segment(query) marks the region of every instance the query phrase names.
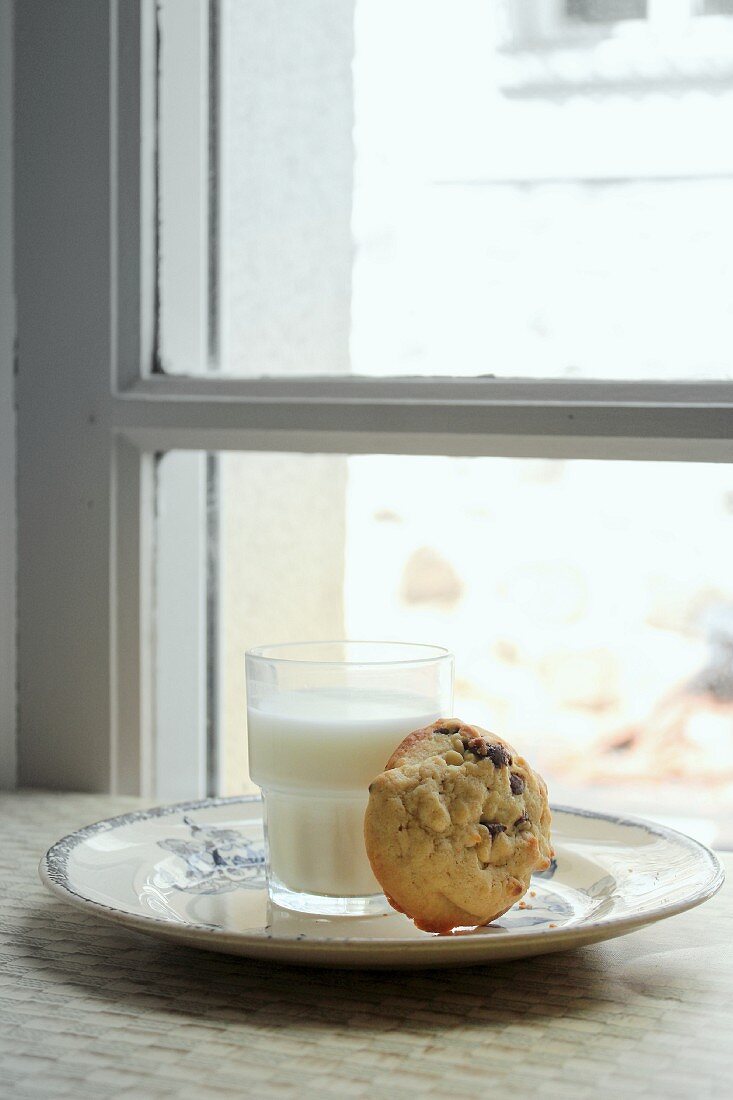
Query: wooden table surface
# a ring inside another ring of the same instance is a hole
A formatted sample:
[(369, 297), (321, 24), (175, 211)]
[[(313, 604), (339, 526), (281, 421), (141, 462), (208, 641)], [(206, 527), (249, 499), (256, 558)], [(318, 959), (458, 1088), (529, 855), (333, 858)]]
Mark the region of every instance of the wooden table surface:
[[(0, 1096), (120, 1098), (201, 1097), (487, 1097), (721, 1097), (731, 1094), (733, 1070), (733, 880), (706, 905), (611, 942), (530, 960), (465, 969), (396, 973), (312, 970), (278, 966), (164, 945), (68, 907), (41, 888), (36, 868), (43, 851), (58, 837), (86, 823), (144, 804), (134, 799), (22, 792), (0, 796)], [(725, 856), (729, 879), (733, 879), (733, 856)]]

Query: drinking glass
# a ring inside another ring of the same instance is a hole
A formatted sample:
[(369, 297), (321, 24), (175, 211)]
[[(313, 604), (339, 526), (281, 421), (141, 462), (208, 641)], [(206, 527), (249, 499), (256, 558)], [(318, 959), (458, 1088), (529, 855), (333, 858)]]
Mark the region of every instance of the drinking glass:
[(361, 916), (384, 911), (385, 901), (366, 856), (362, 827), (370, 783), (383, 769), (394, 749), (407, 734), (451, 713), (453, 689), (453, 655), (442, 647), (420, 644), (367, 641), (333, 641), (264, 646), (246, 652), (248, 745), (250, 774), (263, 791), (268, 888), (271, 900), (282, 907), (310, 913)]

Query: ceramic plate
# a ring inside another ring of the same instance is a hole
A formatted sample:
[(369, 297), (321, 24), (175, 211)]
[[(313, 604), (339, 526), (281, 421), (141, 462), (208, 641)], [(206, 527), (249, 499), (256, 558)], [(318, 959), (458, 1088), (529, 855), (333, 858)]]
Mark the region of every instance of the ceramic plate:
[(651, 823), (553, 806), (553, 838), (557, 856), (550, 869), (535, 876), (522, 908), (516, 906), (491, 926), (439, 936), (419, 931), (405, 916), (392, 912), (370, 918), (305, 916), (268, 905), (264, 873), (262, 810), (259, 798), (229, 798), (174, 805), (127, 814), (91, 825), (56, 842), (39, 865), (42, 882), (54, 893), (74, 905), (138, 931), (194, 947), (308, 965), (386, 967), (458, 965), (509, 959), (567, 949), (618, 936), (701, 903), (716, 893), (724, 878), (719, 862), (707, 848), (677, 832)]

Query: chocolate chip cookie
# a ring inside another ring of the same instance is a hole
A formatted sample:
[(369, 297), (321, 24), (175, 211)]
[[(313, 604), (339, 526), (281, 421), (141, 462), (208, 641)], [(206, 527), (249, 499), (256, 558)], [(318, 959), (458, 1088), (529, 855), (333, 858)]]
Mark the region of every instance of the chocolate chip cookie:
[(422, 930), (444, 933), (461, 926), (486, 925), (503, 914), (528, 891), (532, 871), (547, 868), (553, 854), (550, 836), (551, 818), (544, 781), (512, 747), (496, 735), (453, 719), (445, 719), (410, 734), (396, 749), (380, 775), (372, 782), (365, 820), (365, 846), (374, 873), (393, 907), (407, 914)]

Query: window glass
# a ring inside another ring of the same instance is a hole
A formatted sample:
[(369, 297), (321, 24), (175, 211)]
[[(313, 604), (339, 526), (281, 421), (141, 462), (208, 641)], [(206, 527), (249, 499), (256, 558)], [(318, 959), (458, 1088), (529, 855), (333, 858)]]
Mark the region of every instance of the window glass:
[(709, 15), (733, 15), (733, 0), (702, 0), (702, 14)]
[(219, 783), (224, 794), (247, 789), (243, 650), (257, 644), (340, 637), (421, 641), (449, 646), (456, 654), (456, 715), (503, 734), (534, 761), (547, 778), (554, 801), (669, 820), (711, 842), (733, 845), (733, 473), (730, 467), (702, 464), (425, 457), (226, 454), (219, 457), (219, 668), (221, 697)]
[(566, 0), (566, 14), (571, 19), (586, 23), (609, 23), (621, 20), (645, 18), (647, 11), (647, 5), (646, 0)]
[[(208, 273), (208, 339), (190, 306), (166, 341), (165, 286), (161, 316), (165, 370), (191, 373), (191, 362), (211, 356), (210, 369), (236, 376), (334, 374), (422, 374), (631, 379), (725, 379), (733, 377), (733, 144), (733, 32), (727, 20), (667, 20), (667, 6), (656, 5), (654, 18), (634, 19), (646, 6), (629, 0), (575, 2), (560, 6), (433, 0), (284, 0), (278, 4), (220, 0), (210, 34), (210, 144), (191, 188), (210, 175), (212, 200), (195, 219), (185, 214), (177, 159), (163, 180), (161, 232), (165, 263), (180, 304), (202, 291)], [(195, 227), (196, 257), (188, 266), (166, 240), (166, 193), (179, 240), (181, 218)], [(208, 226), (217, 245), (207, 259), (200, 245)], [(199, 77), (208, 58), (194, 54)]]

